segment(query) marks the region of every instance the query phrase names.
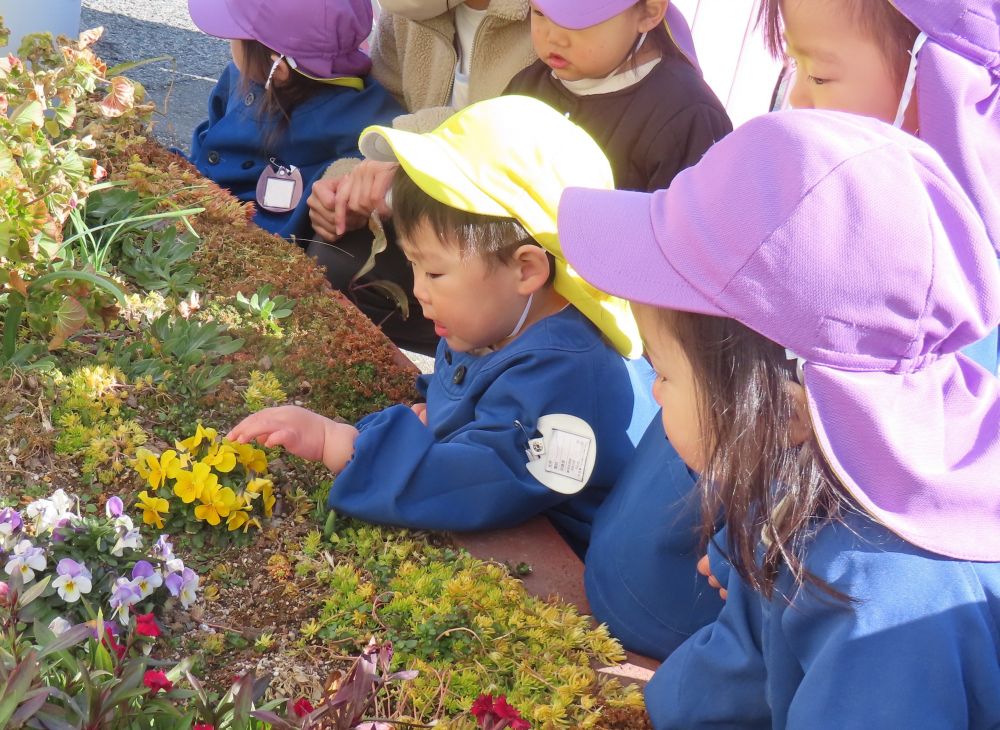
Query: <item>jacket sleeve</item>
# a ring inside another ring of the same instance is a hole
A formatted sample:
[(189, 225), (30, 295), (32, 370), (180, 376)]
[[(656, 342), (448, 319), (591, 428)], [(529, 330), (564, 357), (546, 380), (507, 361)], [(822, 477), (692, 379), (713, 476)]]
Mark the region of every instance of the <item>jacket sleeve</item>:
[(667, 188), (679, 172), (696, 164), (710, 147), (733, 129), (731, 123), (724, 113), (707, 104), (692, 104), (676, 114), (661, 127), (639, 161), (640, 166), (645, 168), (649, 191)]
[(644, 691), (647, 708), (655, 730), (692, 730), (700, 728), (771, 729), (771, 712), (766, 700), (766, 672), (760, 640), (762, 611), (758, 595), (745, 586), (737, 575), (735, 583), (728, 586), (729, 596), (715, 622), (704, 627), (679, 646), (659, 668)]
[(397, 45), (396, 30), (397, 18), (391, 13), (383, 12), (380, 16), (376, 26), (375, 34), (371, 47), (372, 73), (378, 82), (405, 108), (406, 106), (402, 78), (400, 50)]
[[(437, 441), (431, 428), (425, 427), (407, 406), (394, 406), (360, 421), (353, 460), (335, 480), (327, 502), (331, 508), (365, 520), (411, 528), (468, 531), (514, 526), (570, 498), (541, 485), (527, 470), (526, 441), (541, 413), (569, 413), (595, 424), (593, 400), (582, 387), (550, 387), (557, 382), (579, 383), (573, 358), (533, 361), (523, 369), (515, 366), (501, 372), (476, 402), (474, 420)], [(531, 378), (538, 380), (539, 370), (545, 373), (541, 387), (531, 385)]]

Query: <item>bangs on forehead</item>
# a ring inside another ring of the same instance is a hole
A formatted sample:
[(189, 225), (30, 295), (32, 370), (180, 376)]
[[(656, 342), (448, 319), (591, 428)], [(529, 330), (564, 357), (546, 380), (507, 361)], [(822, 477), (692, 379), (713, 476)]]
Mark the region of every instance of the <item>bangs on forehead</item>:
[[(904, 75), (909, 59), (909, 52), (920, 31), (894, 7), (890, 0), (783, 0), (783, 2), (822, 2), (836, 6), (850, 14), (860, 32), (879, 43), (889, 68), (900, 77)], [(784, 58), (785, 48), (781, 15), (782, 0), (761, 0), (757, 24), (762, 27), (767, 48), (775, 58)]]

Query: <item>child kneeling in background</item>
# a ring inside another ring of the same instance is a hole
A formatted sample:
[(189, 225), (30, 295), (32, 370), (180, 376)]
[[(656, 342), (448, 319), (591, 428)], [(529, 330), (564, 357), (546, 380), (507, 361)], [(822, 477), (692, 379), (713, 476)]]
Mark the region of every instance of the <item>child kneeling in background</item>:
[(461, 111), (432, 133), (420, 135), (378, 126), (365, 131), (360, 144), (367, 157), (398, 160), (402, 169), (392, 188), (394, 220), (403, 250), (414, 269), (414, 292), (440, 338), (434, 373), (417, 381), (427, 405), (391, 407), (349, 426), (295, 406), (268, 409), (246, 418), (228, 436), (239, 442), (257, 439), (267, 447), (280, 445), (303, 458), (323, 461), (337, 476), (328, 498), (330, 508), (365, 520), (414, 528), (468, 531), (512, 526), (544, 511), (578, 554), (587, 547), (592, 516), (634, 451), (633, 435), (641, 434), (654, 412), (645, 381), (621, 355), (641, 352), (634, 324), (624, 302), (599, 293), (570, 272), (561, 254), (555, 223), (559, 196), (569, 184), (613, 188), (607, 157), (585, 132), (540, 101), (512, 95), (479, 103)]
[(233, 61), (223, 72), (209, 98), (209, 117), (194, 130), (190, 159), (202, 174), (230, 191), (242, 201), (256, 202), (255, 222), (264, 229), (287, 238), (311, 236), (307, 202), (313, 183), (334, 160), (358, 155), (357, 141), (360, 131), (371, 124), (386, 123), (403, 111), (384, 87), (368, 76), (372, 63), (359, 47), (371, 31), (373, 15), (370, 0), (242, 0), (238, 4), (221, 0), (187, 0), (192, 20), (204, 33), (231, 40)]

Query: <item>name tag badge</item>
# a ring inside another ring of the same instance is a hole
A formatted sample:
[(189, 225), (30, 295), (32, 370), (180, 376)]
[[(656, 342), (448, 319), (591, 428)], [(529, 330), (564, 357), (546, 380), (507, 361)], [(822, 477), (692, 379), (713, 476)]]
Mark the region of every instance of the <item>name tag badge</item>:
[(528, 458), (527, 469), (538, 481), (548, 488), (563, 494), (575, 494), (584, 488), (591, 477), (596, 460), (596, 437), (590, 425), (582, 419), (568, 414), (550, 414), (539, 419), (536, 428), (540, 436), (529, 441), (526, 453)]
[(271, 165), (267, 166), (258, 180), (256, 191), (256, 200), (258, 207), (269, 212), (284, 213), (294, 210), (298, 206), (303, 194), (304, 184), (300, 170), (292, 165), (287, 166), (279, 165), (272, 159)]

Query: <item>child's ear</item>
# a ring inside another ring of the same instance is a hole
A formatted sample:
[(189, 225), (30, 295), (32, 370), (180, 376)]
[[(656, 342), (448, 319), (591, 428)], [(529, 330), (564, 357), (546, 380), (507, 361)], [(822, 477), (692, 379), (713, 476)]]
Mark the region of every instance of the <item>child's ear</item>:
[(660, 24), (664, 22), (665, 14), (669, 4), (668, 0), (647, 0), (646, 2), (639, 5), (641, 16), (638, 27), (639, 32), (650, 32)]
[(792, 412), (788, 427), (788, 436), (789, 446), (798, 447), (813, 437), (813, 430), (809, 413), (805, 388), (797, 382), (789, 381), (784, 385), (792, 403)]
[[(272, 78), (272, 83), (278, 85), (282, 85), (286, 83), (290, 77), (291, 69), (286, 60), (282, 59), (275, 69)], [(278, 61), (280, 57), (277, 53), (272, 53), (270, 57), (272, 64)]]
[(545, 250), (538, 245), (530, 244), (524, 244), (515, 251), (513, 265), (517, 268), (519, 277), (518, 286), (518, 292), (523, 295), (529, 295), (543, 288), (549, 280), (551, 270), (548, 256)]

